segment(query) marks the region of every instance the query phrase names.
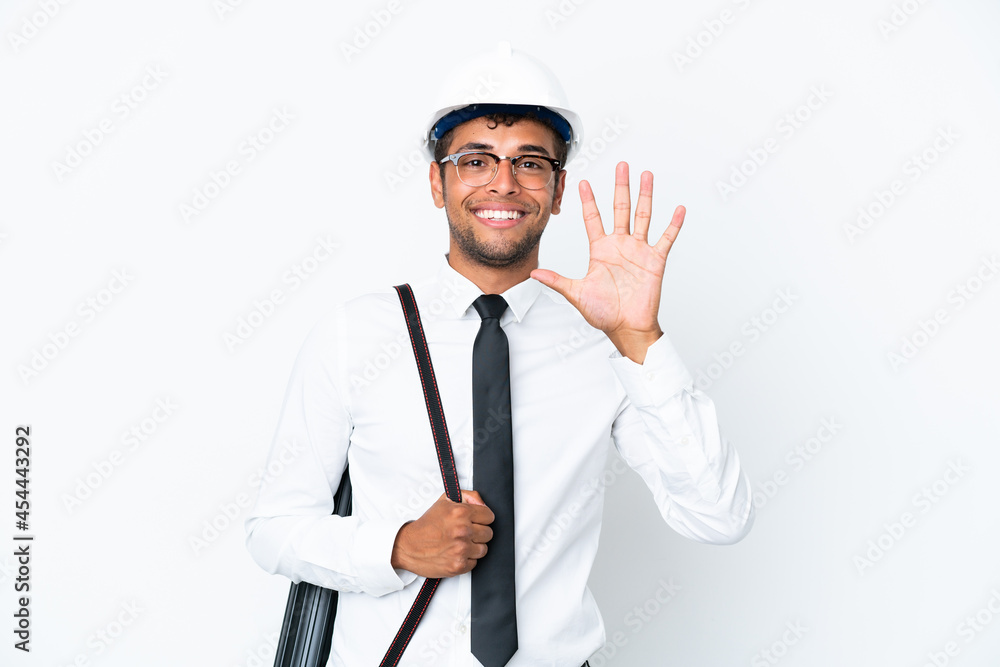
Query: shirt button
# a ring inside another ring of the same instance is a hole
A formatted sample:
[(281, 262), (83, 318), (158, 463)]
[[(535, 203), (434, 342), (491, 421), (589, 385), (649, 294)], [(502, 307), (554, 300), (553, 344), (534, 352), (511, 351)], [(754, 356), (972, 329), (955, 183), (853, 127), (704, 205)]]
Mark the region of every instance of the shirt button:
[(467, 626), (463, 624), (458, 627), (458, 629), (461, 634), (465, 634), (467, 630)]
[(645, 374), (645, 378), (649, 381), (653, 381), (655, 378), (655, 373), (654, 373), (650, 371)]
[(690, 444), (691, 440), (688, 436), (681, 437), (680, 444), (686, 446)]

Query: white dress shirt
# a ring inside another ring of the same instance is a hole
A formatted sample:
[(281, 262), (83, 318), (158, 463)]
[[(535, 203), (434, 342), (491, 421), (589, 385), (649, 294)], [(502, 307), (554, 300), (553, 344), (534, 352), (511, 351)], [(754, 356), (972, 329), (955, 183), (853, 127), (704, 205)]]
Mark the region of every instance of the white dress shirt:
[[(604, 333), (591, 327), (565, 298), (531, 278), (502, 293), (509, 306), (499, 321), (509, 339), (514, 460), (516, 585), (519, 646), (508, 667), (577, 667), (606, 643), (602, 618), (586, 583), (598, 548), (604, 496), (603, 479), (611, 438), (623, 460), (641, 475), (667, 524), (687, 538), (722, 545), (742, 539), (754, 521), (751, 489), (734, 448), (720, 436), (714, 403), (693, 385), (692, 378), (665, 334), (650, 347), (642, 365), (621, 356)], [(389, 564), (395, 536), (405, 522), (419, 518), (444, 491), (417, 369), (397, 293), (391, 288), (342, 303), (313, 328), (295, 363), (256, 506), (246, 522), (247, 546), (255, 561), (267, 571), (341, 591), (330, 665), (361, 667), (380, 663), (424, 579)], [(445, 256), (435, 277), (411, 284), (423, 324), (447, 422), (461, 489), (473, 489), (472, 348), (482, 320), (471, 304), (482, 292), (449, 265)], [(442, 580), (399, 665), (479, 667), (469, 648), (471, 573)], [(353, 487), (353, 516), (332, 516), (332, 497), (349, 462)]]

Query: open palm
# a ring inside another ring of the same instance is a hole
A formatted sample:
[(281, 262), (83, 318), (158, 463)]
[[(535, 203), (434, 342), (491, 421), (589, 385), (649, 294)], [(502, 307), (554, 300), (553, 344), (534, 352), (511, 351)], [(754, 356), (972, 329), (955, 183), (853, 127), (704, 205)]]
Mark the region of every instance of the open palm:
[(668, 253), (681, 228), (685, 215), (684, 206), (678, 206), (668, 227), (654, 245), (648, 244), (647, 237), (651, 216), (653, 176), (651, 172), (642, 172), (633, 228), (630, 234), (631, 206), (628, 165), (623, 161), (617, 165), (614, 198), (614, 230), (606, 235), (590, 184), (586, 181), (579, 182), (584, 221), (589, 240), (590, 258), (587, 274), (581, 279), (568, 279), (548, 269), (533, 269), (531, 276), (561, 294), (578, 309), (589, 324), (603, 331), (612, 339), (629, 335), (660, 333), (657, 318), (665, 264)]

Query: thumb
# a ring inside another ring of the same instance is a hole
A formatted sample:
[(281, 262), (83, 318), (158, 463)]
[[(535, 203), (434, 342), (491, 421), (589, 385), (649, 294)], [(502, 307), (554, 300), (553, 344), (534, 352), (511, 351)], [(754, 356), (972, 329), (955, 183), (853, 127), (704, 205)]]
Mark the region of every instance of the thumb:
[(462, 500), (463, 503), (485, 506), (485, 505), (478, 492), (470, 490), (461, 490)]
[(553, 271), (545, 269), (536, 269), (530, 272), (530, 276), (546, 286), (554, 290), (572, 302), (570, 298), (569, 293), (573, 281)]

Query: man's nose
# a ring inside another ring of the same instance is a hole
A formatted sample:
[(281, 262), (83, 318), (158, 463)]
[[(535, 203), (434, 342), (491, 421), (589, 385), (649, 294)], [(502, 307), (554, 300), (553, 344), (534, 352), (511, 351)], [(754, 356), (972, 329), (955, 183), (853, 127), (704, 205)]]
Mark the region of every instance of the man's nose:
[(488, 186), (489, 190), (498, 194), (509, 194), (518, 190), (520, 186), (514, 177), (513, 170), (513, 165), (509, 159), (499, 160), (497, 167), (497, 172), (494, 178)]

